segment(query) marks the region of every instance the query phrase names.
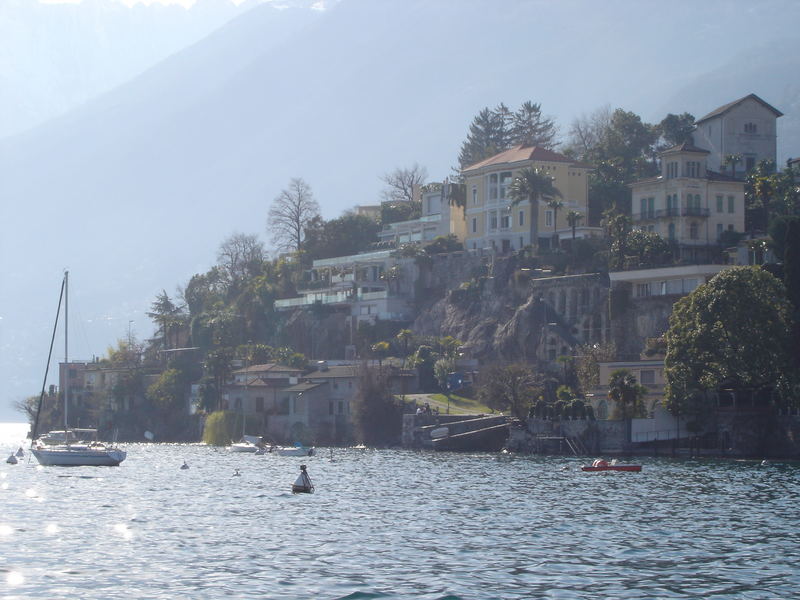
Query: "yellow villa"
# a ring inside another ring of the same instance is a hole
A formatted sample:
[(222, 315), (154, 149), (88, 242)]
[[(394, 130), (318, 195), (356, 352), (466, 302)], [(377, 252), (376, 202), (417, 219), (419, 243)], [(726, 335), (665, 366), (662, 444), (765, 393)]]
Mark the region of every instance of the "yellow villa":
[(538, 235), (540, 247), (549, 247), (554, 238), (571, 238), (573, 232), (567, 221), (567, 212), (572, 211), (580, 212), (583, 216), (575, 232), (577, 238), (600, 234), (599, 228), (589, 227), (587, 222), (588, 208), (588, 174), (591, 168), (564, 155), (541, 147), (517, 146), (468, 167), (462, 171), (466, 185), (466, 234), (464, 242), (467, 249), (491, 248), (501, 252), (518, 250), (530, 244), (530, 203), (526, 200), (512, 206), (509, 189), (514, 178), (525, 168), (532, 167), (551, 176), (555, 187), (561, 192), (563, 205), (555, 211), (544, 202), (539, 202)]

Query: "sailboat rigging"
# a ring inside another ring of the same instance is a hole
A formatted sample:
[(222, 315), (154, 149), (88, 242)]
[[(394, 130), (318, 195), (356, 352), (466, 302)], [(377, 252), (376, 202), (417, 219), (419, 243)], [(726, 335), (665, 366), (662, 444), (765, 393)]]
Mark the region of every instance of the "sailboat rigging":
[(69, 391), (69, 372), (64, 375), (63, 396), (64, 428), (63, 435), (63, 443), (52, 443), (52, 438), (59, 439), (62, 432), (52, 432), (37, 439), (39, 421), (51, 357), (63, 299), (64, 311), (65, 369), (69, 369), (68, 306), (68, 288), (69, 272), (65, 271), (62, 283), (55, 323), (53, 330), (42, 389), (31, 434), (32, 443), (31, 451), (42, 466), (118, 466), (126, 457), (126, 452), (115, 447), (101, 442), (82, 442), (75, 434), (81, 430), (70, 429), (68, 421)]

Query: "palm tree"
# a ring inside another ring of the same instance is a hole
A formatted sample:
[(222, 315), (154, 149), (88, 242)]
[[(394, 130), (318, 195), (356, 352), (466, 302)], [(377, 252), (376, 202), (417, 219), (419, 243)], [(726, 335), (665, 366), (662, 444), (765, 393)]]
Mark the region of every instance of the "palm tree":
[(609, 388), (608, 395), (610, 399), (614, 401), (617, 414), (624, 419), (628, 419), (640, 416), (643, 416), (644, 410), (642, 403), (643, 396), (648, 393), (648, 389), (638, 383), (633, 373), (626, 369), (618, 369), (611, 373), (609, 381)]
[(540, 200), (555, 197), (563, 197), (562, 193), (554, 186), (552, 177), (541, 170), (532, 167), (528, 167), (521, 170), (519, 174), (513, 181), (509, 187), (509, 196), (514, 207), (527, 200), (530, 204), (530, 216), (529, 220), (530, 234), (530, 244), (535, 252), (538, 246), (538, 208)]
[(403, 368), (405, 368), (408, 355), (408, 349), (409, 343), (413, 337), (413, 332), (409, 329), (403, 329), (396, 335), (396, 339), (402, 344), (403, 350)]
[(572, 240), (570, 248), (571, 253), (572, 257), (572, 261), (574, 264), (575, 249), (576, 229), (579, 223), (583, 218), (583, 214), (579, 212), (574, 210), (569, 210), (566, 215), (566, 219), (568, 224), (572, 230)]
[(553, 229), (554, 227), (553, 236), (552, 247), (555, 251), (557, 241), (556, 236), (557, 222), (557, 218), (558, 210), (563, 207), (564, 204), (562, 200), (554, 197), (547, 201), (547, 206), (553, 210)]
[(578, 225), (583, 218), (583, 214), (579, 212), (574, 210), (570, 210), (566, 215), (566, 219), (568, 224), (572, 230), (572, 243), (574, 247), (576, 235), (576, 229)]

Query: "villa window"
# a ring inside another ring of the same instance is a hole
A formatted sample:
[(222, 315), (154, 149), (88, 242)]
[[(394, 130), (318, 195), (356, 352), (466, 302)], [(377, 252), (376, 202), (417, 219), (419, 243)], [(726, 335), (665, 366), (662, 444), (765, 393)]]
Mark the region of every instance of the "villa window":
[(728, 196), (728, 213), (734, 213), (735, 211), (735, 197), (733, 196)]
[(512, 172), (500, 172), (499, 187), (499, 196), (502, 200), (507, 197), (507, 191), (508, 187), (511, 183), (512, 179)]
[(689, 177), (695, 178), (699, 176), (699, 171), (700, 163), (696, 161), (686, 161), (686, 176)]
[(553, 227), (553, 211), (549, 210), (545, 212), (545, 225), (549, 227)]
[(667, 178), (674, 178), (678, 177), (678, 162), (673, 161), (667, 164)]
[(690, 239), (695, 240), (699, 239), (698, 230), (698, 223), (694, 222), (690, 224)]
[(716, 239), (719, 240), (721, 239), (721, 234), (722, 236), (724, 226), (720, 223), (719, 222), (716, 226)]
[(519, 213), (519, 217), (518, 222), (519, 226), (523, 226), (524, 224), (524, 211), (520, 210)]
[(640, 283), (636, 285), (636, 297), (649, 297), (651, 294), (651, 287), (649, 282), (645, 283)]
[(255, 400), (255, 408), (256, 412), (264, 412), (264, 398), (262, 397), (256, 397)]
[(753, 156), (746, 156), (745, 159), (745, 170), (749, 172), (750, 171), (755, 168), (755, 157)]
[(473, 205), (477, 205), (478, 201), (478, 193), (477, 186), (472, 185), (472, 203)]
[(745, 133), (748, 133), (753, 134), (757, 133), (757, 125), (751, 122), (744, 125), (744, 129)]
[(716, 198), (716, 209), (717, 213), (721, 213), (724, 212), (724, 197), (721, 195), (717, 195)]
[(501, 215), (501, 228), (505, 229), (509, 228), (511, 223), (511, 219), (510, 215), (506, 214), (505, 215)]
[(640, 370), (640, 383), (643, 385), (651, 385), (655, 384), (655, 371), (650, 369), (646, 370)]
[(489, 200), (497, 200), (498, 196), (498, 174), (491, 174), (488, 178), (488, 193), (487, 195)]
[(473, 218), (472, 221), (472, 233), (476, 233), (477, 231), (477, 218)]
[(492, 212), (491, 214), (490, 212), (490, 229), (493, 229), (491, 230), (497, 229), (497, 214), (496, 212)]

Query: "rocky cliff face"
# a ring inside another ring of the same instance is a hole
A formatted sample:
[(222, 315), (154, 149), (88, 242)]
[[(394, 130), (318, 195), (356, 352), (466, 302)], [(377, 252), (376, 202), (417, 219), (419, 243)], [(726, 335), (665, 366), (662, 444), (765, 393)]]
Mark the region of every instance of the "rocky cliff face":
[(605, 338), (608, 282), (605, 276), (595, 274), (560, 277), (536, 277), (533, 271), (519, 268), (517, 256), (495, 259), (485, 256), (482, 263), (470, 265), (471, 278), (459, 280), (452, 277), (453, 272), (464, 275), (466, 270), (456, 268), (451, 259), (447, 273), (438, 273), (442, 266), (434, 261), (430, 281), (428, 301), (423, 305), (411, 328), (418, 334), (440, 336), (450, 335), (462, 341), (470, 356), (489, 362), (555, 360), (557, 355), (567, 354), (580, 342)]
[[(555, 366), (557, 356), (572, 355), (579, 344), (615, 341), (620, 355), (639, 355), (646, 337), (657, 337), (666, 327), (671, 301), (632, 302), (628, 290), (619, 290), (625, 301), (615, 303), (618, 314), (612, 322), (609, 316), (609, 281), (607, 275), (595, 273), (552, 277), (546, 270), (522, 267), (518, 256), (496, 257), (489, 253), (457, 252), (423, 259), (416, 264), (415, 271), (397, 280), (392, 292), (412, 300), (415, 316), (412, 323), (388, 321), (379, 323), (371, 333), (379, 339), (389, 339), (402, 327), (408, 327), (418, 335), (451, 336), (463, 342), (467, 355), (487, 363), (520, 361)], [(312, 358), (346, 358), (347, 348), (358, 342), (356, 332), (351, 332), (351, 319), (347, 307), (296, 310), (288, 315), (281, 328), (281, 336), (285, 343)]]

